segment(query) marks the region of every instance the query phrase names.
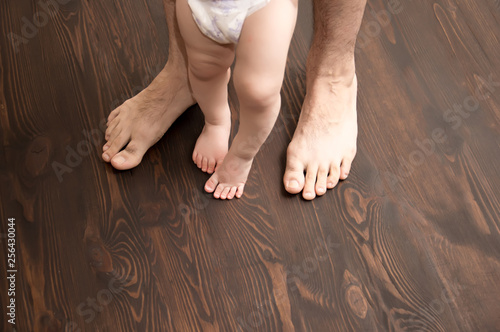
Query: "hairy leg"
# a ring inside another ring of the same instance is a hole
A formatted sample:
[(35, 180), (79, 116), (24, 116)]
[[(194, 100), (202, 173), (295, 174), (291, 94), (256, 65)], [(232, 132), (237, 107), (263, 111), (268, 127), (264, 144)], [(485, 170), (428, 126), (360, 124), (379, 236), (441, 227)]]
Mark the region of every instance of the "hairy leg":
[(230, 76), (230, 66), (234, 59), (234, 44), (222, 45), (205, 36), (199, 29), (192, 16), (187, 0), (177, 0), (177, 14), (181, 34), (185, 42), (188, 59), (188, 71), (190, 84), (193, 92), (193, 96), (199, 105), (204, 114), (205, 120), (205, 126), (197, 141), (193, 154), (193, 160), (203, 172), (213, 173), (216, 167), (221, 163), (228, 151), (228, 144), (231, 126), (231, 115), (228, 103), (228, 95), (227, 86)]
[(357, 91), (357, 82), (355, 72), (354, 54), (356, 37), (360, 27), (366, 0), (314, 0), (314, 37), (307, 61), (307, 90), (298, 125), (287, 151), (287, 163), (284, 178), (284, 184), (287, 191), (294, 194), (301, 192), (305, 199), (312, 199), (332, 188), (341, 180), (346, 179), (356, 152), (357, 126), (356, 101)]
[(275, 121), (280, 109), (280, 90), (282, 85), (288, 50), (295, 24), (297, 9), (297, 1), (289, 0), (272, 0), (269, 4), (248, 17), (245, 22), (236, 51), (236, 62), (234, 72), (234, 83), (240, 106), (240, 123), (239, 130), (226, 157), (220, 166), (206, 183), (205, 188), (206, 192), (213, 192), (215, 198), (228, 199), (241, 197), (253, 160), (255, 156), (273, 128)]
[(194, 104), (189, 85), (186, 67), (186, 57), (183, 43), (179, 31), (175, 15), (175, 0), (164, 0), (169, 36), (169, 54), (168, 61), (164, 68), (147, 88), (112, 111), (108, 118), (107, 130), (105, 136), (106, 143), (103, 147), (103, 160), (110, 163), (116, 168), (122, 170), (133, 168), (139, 164), (147, 150), (161, 138), (176, 119), (190, 106)]

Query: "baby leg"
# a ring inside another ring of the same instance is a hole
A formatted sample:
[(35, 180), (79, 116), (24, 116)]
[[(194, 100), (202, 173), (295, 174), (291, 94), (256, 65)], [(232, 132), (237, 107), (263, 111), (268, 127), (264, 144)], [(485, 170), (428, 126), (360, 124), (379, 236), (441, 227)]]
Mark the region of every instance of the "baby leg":
[(236, 61), (233, 80), (240, 104), (240, 124), (238, 132), (225, 159), (205, 185), (205, 191), (214, 193), (214, 198), (229, 199), (241, 197), (253, 160), (255, 156), (273, 128), (281, 103), (280, 94), (289, 46), (295, 25), (297, 10), (297, 2), (293, 0), (271, 0), (268, 5), (248, 17), (245, 21), (236, 51)]
[(230, 75), (230, 66), (234, 59), (234, 45), (221, 45), (202, 34), (192, 16), (187, 0), (178, 0), (176, 4), (177, 15), (180, 31), (186, 46), (188, 61), (188, 71), (190, 84), (193, 91), (193, 96), (199, 105), (205, 116), (205, 125), (196, 143), (192, 159), (203, 172), (213, 173), (216, 166), (222, 162), (228, 150), (228, 142), (230, 133), (231, 119), (227, 93), (227, 85)]

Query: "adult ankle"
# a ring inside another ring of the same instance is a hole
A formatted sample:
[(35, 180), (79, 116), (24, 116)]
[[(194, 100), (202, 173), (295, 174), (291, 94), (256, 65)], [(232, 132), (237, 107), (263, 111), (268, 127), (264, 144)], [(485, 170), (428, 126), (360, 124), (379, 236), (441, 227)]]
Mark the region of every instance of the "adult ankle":
[(329, 83), (332, 84), (340, 83), (350, 86), (354, 80), (355, 74), (355, 65), (354, 56), (342, 60), (342, 58), (337, 59), (335, 57), (318, 65), (309, 65), (307, 69), (307, 86), (311, 87), (317, 84)]

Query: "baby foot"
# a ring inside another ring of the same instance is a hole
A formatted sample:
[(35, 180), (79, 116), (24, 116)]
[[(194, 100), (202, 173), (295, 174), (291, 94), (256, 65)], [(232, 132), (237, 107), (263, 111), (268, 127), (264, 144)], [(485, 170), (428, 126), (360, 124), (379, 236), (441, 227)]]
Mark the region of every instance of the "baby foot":
[(212, 174), (218, 165), (222, 162), (228, 151), (228, 144), (230, 132), (230, 120), (227, 124), (219, 125), (213, 125), (206, 123), (196, 143), (192, 157), (195, 164), (204, 172)]
[(231, 199), (234, 197), (239, 198), (243, 195), (244, 188), (254, 158), (249, 159), (241, 158), (235, 155), (230, 151), (224, 160), (215, 171), (215, 172), (205, 184), (205, 191), (209, 193), (213, 192), (214, 198), (227, 199)]

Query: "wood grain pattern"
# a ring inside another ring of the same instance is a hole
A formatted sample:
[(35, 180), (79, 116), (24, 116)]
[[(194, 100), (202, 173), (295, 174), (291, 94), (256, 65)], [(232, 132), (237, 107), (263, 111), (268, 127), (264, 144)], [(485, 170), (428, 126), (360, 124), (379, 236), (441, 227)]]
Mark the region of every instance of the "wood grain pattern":
[[(189, 159), (202, 125), (202, 116), (196, 105), (179, 118), (161, 141), (152, 148), (138, 168), (118, 173), (100, 160), (101, 122), (115, 106), (147, 86), (168, 58), (168, 34), (161, 0), (68, 1), (15, 52), (7, 36), (12, 32), (22, 36), (23, 26), (42, 10), (38, 1), (0, 1), (0, 39), (1, 203), (1, 330), (13, 331), (6, 318), (6, 221), (10, 216), (17, 219), (17, 331), (500, 331), (500, 99), (500, 9), (494, 0), (383, 1), (369, 0), (356, 50), (359, 85), (359, 150), (349, 179), (311, 203), (286, 193), (282, 187), (286, 148), (294, 132), (305, 93), (305, 61), (312, 34), (311, 2), (302, 1), (283, 88), (283, 108), (272, 133), (255, 161), (243, 199), (230, 202), (216, 201), (202, 191), (206, 178)], [(60, 182), (53, 169), (53, 162), (72, 165)], [(236, 123), (239, 115), (233, 87), (229, 95)]]

